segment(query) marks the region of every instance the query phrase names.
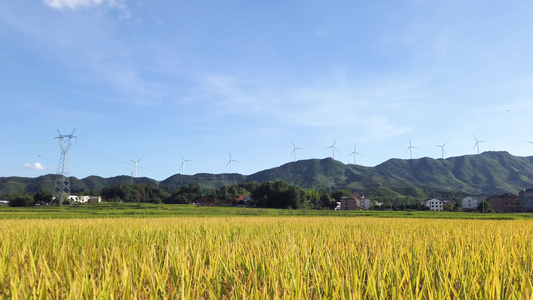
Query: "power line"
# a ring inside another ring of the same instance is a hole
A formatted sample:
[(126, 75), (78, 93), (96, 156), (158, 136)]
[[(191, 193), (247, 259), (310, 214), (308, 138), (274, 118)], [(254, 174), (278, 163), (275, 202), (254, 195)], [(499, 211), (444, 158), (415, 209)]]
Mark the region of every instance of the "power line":
[[(126, 169), (131, 170), (131, 164), (122, 159), (114, 157), (97, 150), (91, 148), (87, 146), (77, 142), (77, 143), (73, 145), (73, 151), (81, 154), (86, 156), (90, 156), (99, 160), (100, 161), (120, 167)], [(138, 169), (142, 170), (161, 175), (167, 176), (168, 174), (162, 172), (139, 166), (138, 165)]]

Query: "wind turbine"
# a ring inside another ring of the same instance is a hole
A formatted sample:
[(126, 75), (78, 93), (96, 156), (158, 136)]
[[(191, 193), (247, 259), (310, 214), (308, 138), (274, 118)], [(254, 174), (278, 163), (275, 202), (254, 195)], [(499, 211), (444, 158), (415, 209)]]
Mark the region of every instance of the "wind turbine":
[(296, 147), (296, 146), (291, 138), (291, 141), (293, 145), (293, 150), (291, 154), (292, 155), (294, 155), (294, 160), (296, 163), (296, 150), (300, 150), (305, 148), (300, 148)]
[(134, 163), (135, 165), (135, 170), (134, 177), (137, 178), (138, 170), (138, 163), (142, 160), (144, 156), (139, 159), (140, 160), (135, 161), (130, 159), (130, 161)]
[(476, 142), (473, 148), (477, 148), (477, 154), (480, 154), (479, 145), (479, 143), (486, 142), (488, 141), (481, 141), (477, 139), (475, 135), (473, 135), (473, 136), (476, 141)]
[(409, 146), (405, 152), (409, 151), (410, 153), (410, 159), (412, 159), (412, 149), (420, 149), (412, 145), (410, 137), (409, 139)]
[(340, 151), (338, 151), (338, 150), (335, 146), (337, 138), (335, 138), (333, 145), (325, 148), (323, 149), (327, 149), (331, 148), (332, 150), (332, 154), (333, 152), (332, 158), (335, 159), (335, 155), (334, 157), (335, 151), (336, 151), (340, 153)]
[(440, 147), (442, 151), (442, 159), (444, 159), (445, 151), (445, 149), (444, 148), (449, 141), (448, 141), (442, 145), (435, 145), (436, 147)]
[(183, 176), (184, 174), (184, 168), (185, 162), (192, 161), (190, 160), (185, 160), (182, 154), (180, 152), (182, 159), (181, 168), (181, 172)]
[(361, 154), (357, 152), (356, 142), (354, 146), (354, 150), (353, 152), (349, 154), (349, 156), (353, 154), (354, 158), (354, 164), (356, 164), (356, 155), (358, 155), (362, 156)]
[(239, 162), (239, 161), (232, 159), (231, 152), (229, 152), (229, 155), (230, 159), (227, 164), (226, 167), (229, 165), (230, 167), (230, 175), (232, 172), (232, 162)]

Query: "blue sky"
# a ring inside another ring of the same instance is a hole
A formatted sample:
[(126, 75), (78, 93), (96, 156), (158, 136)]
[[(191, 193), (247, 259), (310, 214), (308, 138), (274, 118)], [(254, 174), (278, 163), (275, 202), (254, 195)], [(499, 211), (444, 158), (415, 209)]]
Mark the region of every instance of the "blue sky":
[(82, 178), (91, 175), (106, 177), (133, 174), (133, 161), (140, 158), (138, 175), (160, 180), (181, 172), (181, 154), (186, 159), (185, 174), (229, 172), (229, 152), (238, 163), (232, 163), (232, 172), (249, 174), (291, 162), (292, 140), (298, 148), (297, 159), (325, 158), (333, 155), (330, 147), (336, 139), (335, 159), (345, 163), (354, 163), (352, 153), (357, 142), (357, 164), (374, 166), (392, 158), (409, 158), (409, 138), (414, 146), (413, 158), (442, 156), (438, 145), (446, 144), (446, 157), (476, 154), (474, 135), (487, 143), (480, 143), (480, 151), (507, 151), (516, 156), (533, 156), (533, 124), (533, 1), (238, 1), (18, 0), (0, 2), (0, 99), (2, 106), (0, 141), (0, 176), (22, 176), (33, 177), (56, 172), (60, 154), (57, 133), (77, 135), (68, 153), (70, 175)]

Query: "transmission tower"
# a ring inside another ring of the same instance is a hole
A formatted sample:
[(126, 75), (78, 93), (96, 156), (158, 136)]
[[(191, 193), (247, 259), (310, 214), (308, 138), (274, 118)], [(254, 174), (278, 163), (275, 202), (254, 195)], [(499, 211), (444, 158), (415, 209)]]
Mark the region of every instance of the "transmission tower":
[(63, 200), (66, 195), (70, 195), (70, 186), (68, 164), (68, 151), (71, 145), (73, 138), (77, 137), (73, 135), (75, 128), (70, 135), (63, 135), (58, 131), (59, 135), (55, 138), (59, 139), (59, 144), (61, 152), (57, 172), (57, 178), (55, 184), (56, 199), (58, 199), (59, 206), (62, 206)]

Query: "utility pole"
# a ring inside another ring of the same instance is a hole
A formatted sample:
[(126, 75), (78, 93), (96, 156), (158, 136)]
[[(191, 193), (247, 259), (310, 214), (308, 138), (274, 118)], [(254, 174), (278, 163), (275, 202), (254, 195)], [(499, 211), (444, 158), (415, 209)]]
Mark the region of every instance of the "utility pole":
[(63, 200), (66, 195), (70, 195), (70, 186), (68, 164), (68, 151), (71, 145), (73, 138), (77, 137), (73, 135), (75, 130), (75, 128), (70, 135), (63, 135), (58, 131), (58, 136), (54, 138), (59, 139), (60, 153), (60, 157), (58, 165), (57, 174), (57, 178), (55, 183), (55, 187), (56, 197), (60, 206), (62, 206)]

